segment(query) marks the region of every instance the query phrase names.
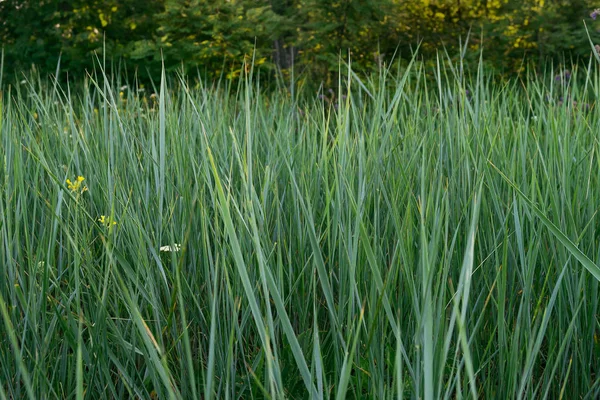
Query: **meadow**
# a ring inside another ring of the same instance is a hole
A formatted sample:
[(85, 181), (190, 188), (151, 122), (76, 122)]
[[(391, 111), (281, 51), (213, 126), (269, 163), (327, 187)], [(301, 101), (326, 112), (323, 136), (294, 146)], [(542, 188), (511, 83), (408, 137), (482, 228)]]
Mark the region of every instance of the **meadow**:
[(19, 83), (1, 82), (0, 110), (0, 399), (126, 399), (371, 398), (375, 399), (534, 398), (596, 399), (600, 397), (599, 227), (600, 189), (600, 117), (596, 100), (600, 93), (600, 72), (594, 60), (586, 67), (527, 74), (500, 84), (479, 69), (469, 72), (440, 58), (433, 69), (414, 61), (404, 67), (360, 77), (344, 64), (336, 90), (264, 90), (259, 74), (248, 74), (236, 84), (206, 84), (184, 75), (157, 76), (156, 87), (136, 85), (96, 71), (72, 86), (32, 74)]

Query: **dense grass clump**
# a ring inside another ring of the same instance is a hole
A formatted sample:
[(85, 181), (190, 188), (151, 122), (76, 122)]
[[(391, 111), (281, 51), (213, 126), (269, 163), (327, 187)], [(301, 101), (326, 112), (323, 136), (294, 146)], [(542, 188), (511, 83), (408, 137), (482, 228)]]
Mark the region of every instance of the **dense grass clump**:
[(93, 75), (76, 90), (32, 78), (17, 86), (4, 85), (1, 98), (0, 145), (0, 398), (274, 398), (559, 398), (598, 398), (600, 394), (600, 322), (598, 285), (600, 252), (600, 116), (594, 103), (600, 92), (600, 73), (594, 68), (546, 78), (527, 78), (498, 87), (476, 70), (470, 78), (453, 69), (428, 71), (413, 63), (405, 70), (361, 79), (353, 73), (328, 97), (262, 93), (257, 79), (249, 76), (237, 87), (187, 86), (185, 78), (162, 79), (156, 94)]

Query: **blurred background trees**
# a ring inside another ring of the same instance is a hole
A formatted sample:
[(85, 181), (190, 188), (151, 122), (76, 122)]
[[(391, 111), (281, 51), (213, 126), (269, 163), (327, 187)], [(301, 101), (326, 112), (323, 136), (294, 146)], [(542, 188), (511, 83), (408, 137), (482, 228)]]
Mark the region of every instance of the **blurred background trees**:
[(129, 73), (136, 72), (140, 77), (155, 76), (163, 60), (168, 70), (183, 68), (204, 78), (234, 79), (241, 73), (243, 62), (253, 56), (256, 65), (267, 73), (289, 75), (291, 67), (315, 83), (334, 80), (339, 67), (339, 57), (346, 59), (350, 54), (355, 69), (367, 71), (389, 64), (395, 55), (395, 60), (408, 59), (418, 44), (424, 59), (445, 48), (452, 57), (458, 54), (459, 39), (464, 40), (470, 30), (468, 58), (478, 58), (478, 50), (483, 46), (487, 67), (502, 75), (516, 74), (529, 65), (539, 69), (551, 62), (557, 65), (565, 60), (586, 60), (592, 50), (583, 24), (586, 20), (593, 41), (600, 36), (596, 22), (590, 16), (595, 4), (586, 0), (0, 0), (0, 41), (4, 51), (4, 74), (15, 74), (34, 65), (44, 73), (54, 73), (60, 58), (61, 71), (77, 77), (94, 67), (94, 53), (101, 57), (105, 48), (108, 61)]

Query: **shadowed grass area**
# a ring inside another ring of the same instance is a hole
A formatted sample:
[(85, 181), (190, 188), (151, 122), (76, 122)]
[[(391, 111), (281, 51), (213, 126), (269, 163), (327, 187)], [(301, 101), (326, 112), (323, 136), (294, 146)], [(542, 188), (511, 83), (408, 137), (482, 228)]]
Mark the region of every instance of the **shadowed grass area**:
[(322, 99), (302, 93), (295, 99), (285, 91), (263, 94), (258, 78), (248, 75), (239, 87), (188, 85), (185, 77), (162, 78), (154, 94), (96, 74), (74, 90), (34, 76), (18, 86), (4, 86), (0, 100), (0, 272), (0, 398), (193, 398), (216, 399), (259, 398), (542, 398), (598, 398), (600, 394), (600, 316), (599, 309), (600, 209), (599, 114), (594, 102), (600, 91), (600, 73), (596, 67), (570, 72), (569, 79), (531, 77), (497, 87), (479, 70), (468, 76), (441, 61), (433, 72), (413, 62), (404, 70), (359, 79), (349, 67), (339, 92)]

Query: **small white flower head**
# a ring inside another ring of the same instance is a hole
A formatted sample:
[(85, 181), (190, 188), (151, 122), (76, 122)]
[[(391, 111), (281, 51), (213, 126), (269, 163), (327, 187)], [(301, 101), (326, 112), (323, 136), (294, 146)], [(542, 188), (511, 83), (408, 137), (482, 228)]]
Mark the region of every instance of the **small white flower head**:
[(124, 85), (120, 87), (120, 91), (123, 91), (127, 89), (129, 87), (126, 85)]
[(179, 252), (181, 248), (181, 245), (179, 244), (174, 244), (173, 246), (169, 245), (163, 246), (161, 246), (159, 250), (162, 252)]

